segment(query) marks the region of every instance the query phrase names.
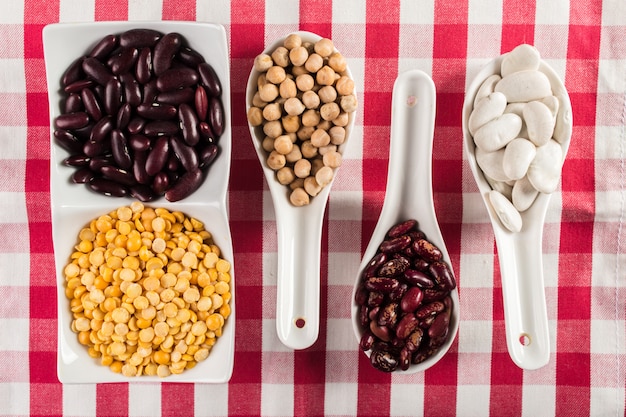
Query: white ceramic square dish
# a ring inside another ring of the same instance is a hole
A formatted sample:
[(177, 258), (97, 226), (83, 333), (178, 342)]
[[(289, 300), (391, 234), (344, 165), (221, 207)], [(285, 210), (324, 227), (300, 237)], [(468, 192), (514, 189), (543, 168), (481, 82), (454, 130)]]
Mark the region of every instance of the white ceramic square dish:
[(88, 355), (86, 347), (80, 344), (70, 326), (72, 318), (65, 292), (63, 269), (77, 242), (78, 233), (89, 221), (118, 207), (128, 205), (135, 200), (130, 197), (110, 197), (94, 193), (82, 184), (74, 184), (69, 180), (75, 168), (64, 166), (61, 162), (70, 154), (54, 142), (54, 121), (61, 111), (60, 104), (62, 100), (61, 81), (63, 73), (74, 60), (87, 53), (103, 37), (136, 28), (154, 29), (163, 33), (177, 32), (185, 38), (189, 47), (199, 52), (214, 69), (222, 85), (222, 102), (224, 109), (224, 131), (219, 140), (219, 154), (210, 167), (200, 188), (187, 198), (174, 203), (161, 198), (144, 204), (148, 206), (180, 211), (203, 222), (221, 251), (221, 256), (233, 264), (233, 252), (226, 197), (230, 170), (231, 149), (230, 80), (228, 45), (224, 28), (220, 25), (207, 23), (164, 21), (152, 22), (124, 22), (61, 23), (46, 26), (42, 31), (50, 110), (51, 140), (50, 183), (53, 241), (55, 254), (58, 307), (58, 378), (63, 383), (147, 382), (194, 382), (217, 383), (229, 381), (232, 373), (234, 357), (235, 314), (234, 273), (231, 269), (231, 314), (226, 321), (222, 336), (218, 338), (208, 358), (183, 373), (162, 378), (155, 376), (127, 377), (113, 372)]

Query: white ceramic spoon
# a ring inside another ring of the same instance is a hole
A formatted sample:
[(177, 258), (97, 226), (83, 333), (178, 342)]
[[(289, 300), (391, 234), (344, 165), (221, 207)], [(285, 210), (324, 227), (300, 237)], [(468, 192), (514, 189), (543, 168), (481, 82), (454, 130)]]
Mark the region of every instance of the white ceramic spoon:
[[(489, 201), (488, 193), (491, 189), (475, 159), (475, 145), (467, 126), (475, 95), (483, 81), (492, 74), (499, 73), (502, 55), (485, 66), (468, 87), (463, 108), (463, 125), (465, 149), (470, 167), (488, 211), (493, 228), (496, 242), (501, 275), (505, 320), (507, 346), (510, 355), (515, 364), (521, 368), (530, 370), (539, 368), (549, 363), (550, 353), (550, 343), (544, 284), (542, 256), (542, 245), (544, 222), (551, 195), (540, 193), (530, 208), (521, 213), (523, 225), (521, 231), (513, 234), (501, 224)], [(564, 159), (568, 149), (571, 137), (572, 115), (571, 105), (566, 89), (557, 75), (543, 60), (539, 69), (548, 76), (555, 96), (559, 99), (560, 107), (557, 117), (557, 122)]]
[[(276, 219), (278, 251), (276, 323), (278, 337), (284, 345), (293, 349), (304, 349), (309, 347), (317, 340), (319, 331), (321, 238), (324, 215), (332, 182), (322, 189), (318, 195), (312, 198), (309, 205), (298, 207), (293, 206), (289, 200), (289, 189), (277, 181), (275, 172), (266, 165), (267, 154), (261, 145), (264, 136), (260, 128), (250, 127), (252, 140), (265, 175), (272, 199)], [(256, 84), (259, 73), (253, 69), (248, 80), (246, 100), (248, 109), (251, 105), (256, 88)], [(321, 36), (308, 32), (295, 32), (305, 41), (316, 42)], [(354, 113), (351, 113), (346, 133), (346, 143), (354, 126)], [(283, 43), (284, 37), (271, 44), (264, 52), (270, 53)], [(345, 142), (338, 150), (343, 153)], [(346, 74), (352, 78), (349, 68)]]
[[(420, 228), (426, 235), (428, 240), (439, 247), (446, 262), (453, 268), (440, 230), (434, 208), (432, 188), (432, 152), (436, 103), (435, 85), (428, 75), (418, 70), (412, 70), (400, 74), (394, 84), (392, 100), (390, 150), (386, 193), (380, 216), (362, 260), (356, 279), (352, 300), (352, 314), (353, 330), (358, 341), (363, 333), (359, 321), (359, 307), (354, 300), (354, 293), (361, 279), (362, 272), (384, 239), (387, 232), (394, 225), (408, 219), (417, 219)], [(434, 365), (448, 350), (456, 336), (459, 323), (459, 303), (458, 292), (456, 288), (451, 293), (453, 304), (448, 339), (435, 354), (420, 364), (412, 364), (405, 373), (412, 373), (425, 370)]]

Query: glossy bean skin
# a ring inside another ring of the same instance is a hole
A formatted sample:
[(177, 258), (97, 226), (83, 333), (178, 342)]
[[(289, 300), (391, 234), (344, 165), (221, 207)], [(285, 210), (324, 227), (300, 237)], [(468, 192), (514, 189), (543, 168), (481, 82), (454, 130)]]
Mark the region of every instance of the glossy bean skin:
[[(179, 33), (162, 33), (148, 29), (132, 29), (122, 33), (105, 36), (84, 55), (74, 60), (63, 74), (60, 83), (67, 97), (61, 104), (62, 114), (54, 120), (55, 143), (70, 154), (62, 163), (76, 169), (71, 181), (86, 184), (93, 191), (110, 196), (131, 196), (142, 201), (150, 201), (161, 196), (178, 201), (197, 189), (204, 178), (204, 174), (219, 154), (217, 140), (223, 133), (225, 116), (221, 101), (221, 83), (214, 70), (201, 55), (189, 47)], [(210, 102), (209, 96), (217, 98), (217, 102)]]
[(358, 319), (363, 331), (359, 345), (362, 350), (369, 351), (372, 365), (377, 369), (387, 372), (409, 369), (411, 364), (422, 362), (435, 353), (450, 336), (450, 321), (453, 305), (450, 293), (456, 286), (456, 281), (448, 265), (442, 258), (441, 251), (427, 239), (416, 220), (411, 219), (399, 223), (390, 228), (376, 253), (366, 265), (361, 275), (361, 281), (355, 292), (354, 301), (358, 307)]

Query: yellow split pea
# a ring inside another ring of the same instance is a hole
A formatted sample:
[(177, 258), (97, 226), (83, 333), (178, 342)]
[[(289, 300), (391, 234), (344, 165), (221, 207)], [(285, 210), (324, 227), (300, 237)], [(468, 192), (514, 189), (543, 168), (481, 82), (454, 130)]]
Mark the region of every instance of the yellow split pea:
[(157, 208), (146, 207), (141, 203), (135, 202), (94, 219), (79, 232), (77, 244), (64, 270), (65, 290), (73, 316), (71, 328), (77, 335), (79, 342), (87, 347), (91, 357), (100, 359), (101, 364), (124, 376), (157, 375), (161, 377), (181, 373), (207, 358), (215, 342), (222, 334), (224, 324), (230, 313), (231, 288), (230, 283), (231, 264), (223, 258), (210, 233), (204, 229), (203, 223), (180, 212)]

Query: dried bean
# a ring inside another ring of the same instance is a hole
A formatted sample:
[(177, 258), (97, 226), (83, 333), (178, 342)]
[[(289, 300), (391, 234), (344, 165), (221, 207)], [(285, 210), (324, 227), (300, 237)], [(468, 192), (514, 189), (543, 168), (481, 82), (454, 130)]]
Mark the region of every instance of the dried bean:
[(205, 62), (198, 65), (198, 71), (201, 79), (202, 84), (206, 87), (208, 94), (212, 97), (220, 97), (222, 93), (222, 89), (220, 81), (213, 67)]
[(403, 250), (411, 244), (411, 238), (407, 235), (402, 235), (397, 237), (386, 240), (380, 245), (380, 251), (384, 253), (394, 253), (399, 252)]
[(122, 185), (116, 182), (103, 178), (93, 178), (87, 185), (95, 192), (109, 196), (118, 197), (123, 197), (128, 194), (128, 190)]
[(180, 48), (182, 44), (182, 38), (180, 34), (176, 33), (169, 33), (161, 37), (154, 47), (153, 68), (155, 75), (159, 76), (171, 67), (173, 58)]
[(176, 183), (166, 191), (165, 196), (166, 199), (171, 202), (175, 202), (183, 199), (195, 191), (200, 185), (203, 178), (203, 174), (201, 170), (197, 169), (197, 170), (185, 173)]
[(198, 159), (197, 155), (192, 146), (189, 146), (184, 143), (177, 137), (174, 136), (170, 138), (170, 145), (172, 149), (178, 160), (182, 165), (185, 171), (195, 171), (198, 167)]
[(398, 360), (389, 352), (382, 350), (374, 350), (370, 356), (370, 360), (372, 364), (375, 368), (384, 372), (394, 372), (398, 365)]
[(81, 91), (81, 99), (85, 110), (92, 120), (96, 121), (96, 122), (102, 118), (102, 111), (101, 106), (92, 90), (86, 88)]
[(421, 303), (423, 298), (423, 294), (419, 287), (411, 287), (402, 298), (400, 305), (402, 311), (406, 313), (410, 313), (415, 312)]
[(133, 185), (137, 183), (133, 175), (128, 171), (115, 166), (110, 165), (106, 165), (101, 167), (100, 171), (104, 177), (120, 184), (129, 186)]
[(379, 311), (377, 319), (377, 325), (386, 327), (394, 328), (397, 322), (398, 316), (398, 304), (392, 302), (385, 306)]
[(86, 75), (100, 85), (104, 86), (111, 80), (115, 79), (113, 74), (111, 72), (102, 62), (97, 59), (93, 57), (86, 57), (82, 62), (82, 68)]
[(391, 227), (387, 234), (389, 238), (395, 238), (406, 234), (417, 226), (417, 221), (414, 219), (410, 219), (395, 225)]
[(430, 288), (434, 287), (435, 283), (433, 281), (428, 275), (421, 271), (413, 269), (408, 269), (404, 271), (403, 278), (406, 282), (412, 285), (422, 288)]
[(209, 100), (208, 117), (211, 130), (216, 137), (221, 137), (224, 131), (225, 125), (224, 127), (225, 118), (224, 111), (221, 100), (217, 97), (213, 97)]
[(365, 282), (365, 288), (370, 291), (374, 291), (382, 293), (388, 293), (395, 289), (399, 285), (399, 281), (396, 279), (388, 277), (369, 277)]
[(413, 249), (418, 256), (429, 262), (437, 261), (442, 259), (442, 254), (440, 250), (433, 244), (425, 239), (417, 239), (413, 244)]
[(447, 263), (441, 261), (437, 261), (432, 263), (429, 267), (429, 271), (435, 282), (442, 288), (448, 290), (453, 290), (456, 286), (456, 282), (450, 269)]
[(145, 29), (141, 28), (139, 29), (131, 29), (119, 35), (119, 42), (120, 46), (125, 47), (132, 47), (137, 48), (150, 47), (154, 46), (161, 36), (161, 33), (155, 30), (149, 29)]
[(155, 175), (163, 169), (168, 158), (169, 146), (169, 141), (167, 137), (161, 135), (157, 140), (154, 146), (148, 155), (146, 161), (145, 165), (146, 173), (151, 176)]
[(136, 48), (124, 48), (117, 54), (112, 56), (108, 59), (107, 64), (110, 68), (112, 73), (115, 75), (119, 75), (125, 73), (130, 70), (134, 66), (136, 61), (138, 57), (138, 52)]
[(396, 277), (402, 275), (410, 265), (410, 263), (407, 258), (401, 257), (397, 257), (399, 258), (394, 258), (386, 262), (379, 268), (378, 273), (380, 276), (387, 277)]
[(89, 115), (85, 112), (76, 112), (70, 113), (63, 114), (57, 117), (55, 121), (55, 127), (58, 129), (69, 130), (73, 130), (81, 128), (87, 126), (89, 123)]

